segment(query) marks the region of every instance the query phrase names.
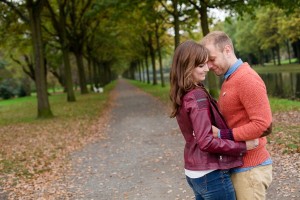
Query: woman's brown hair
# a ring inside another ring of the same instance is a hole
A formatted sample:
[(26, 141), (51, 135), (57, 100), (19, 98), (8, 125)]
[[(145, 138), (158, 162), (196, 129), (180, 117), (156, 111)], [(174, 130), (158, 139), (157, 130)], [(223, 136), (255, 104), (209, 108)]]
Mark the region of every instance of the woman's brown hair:
[(193, 82), (192, 73), (194, 68), (206, 62), (208, 57), (208, 50), (203, 46), (191, 40), (189, 40), (180, 44), (176, 49), (174, 54), (171, 68), (170, 73), (170, 97), (172, 104), (172, 112), (170, 117), (175, 117), (181, 104), (181, 99), (184, 94), (189, 91), (195, 87), (195, 83)]

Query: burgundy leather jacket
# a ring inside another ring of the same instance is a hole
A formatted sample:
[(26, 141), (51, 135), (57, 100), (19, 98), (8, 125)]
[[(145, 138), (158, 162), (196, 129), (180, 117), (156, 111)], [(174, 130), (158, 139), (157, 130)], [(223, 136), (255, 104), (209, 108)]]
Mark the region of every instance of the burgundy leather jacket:
[(204, 87), (199, 87), (192, 90), (183, 96), (181, 105), (176, 116), (177, 121), (186, 142), (184, 151), (185, 169), (198, 171), (198, 170), (221, 169), (228, 169), (240, 166), (242, 165), (242, 156), (246, 151), (246, 146), (245, 142), (237, 142), (213, 137), (211, 125), (213, 125), (221, 129), (228, 129), (225, 121), (217, 108), (215, 100), (208, 94)]

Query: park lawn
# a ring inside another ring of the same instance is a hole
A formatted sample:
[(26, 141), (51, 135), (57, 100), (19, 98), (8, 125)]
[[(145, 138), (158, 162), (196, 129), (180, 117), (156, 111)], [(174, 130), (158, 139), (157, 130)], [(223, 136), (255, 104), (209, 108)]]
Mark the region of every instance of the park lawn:
[[(106, 124), (105, 120), (99, 121), (100, 116), (105, 116), (105, 111), (109, 106), (110, 91), (114, 88), (116, 82), (112, 82), (104, 88), (104, 93), (91, 93), (84, 95), (80, 95), (76, 92), (76, 102), (67, 103), (65, 94), (52, 94), (49, 98), (52, 111), (55, 117), (50, 119), (36, 119), (37, 112), (36, 97), (27, 97), (14, 99), (10, 100), (0, 101), (0, 144), (0, 184), (4, 189), (11, 188), (19, 188), (13, 186), (25, 184), (31, 179), (35, 179), (40, 176), (50, 176), (67, 166), (64, 163), (69, 153), (79, 148), (89, 141), (105, 138), (101, 131)], [(45, 177), (41, 180), (46, 181), (49, 180)]]
[(258, 73), (272, 73), (289, 72), (300, 72), (300, 64), (298, 63), (295, 63), (291, 64), (283, 64), (279, 66), (271, 64), (263, 66), (259, 65), (253, 66), (253, 69)]
[[(287, 153), (298, 152), (300, 153), (300, 118), (300, 101), (294, 101), (286, 99), (282, 99), (271, 97), (269, 97), (271, 108), (273, 114), (273, 118), (276, 118), (276, 122), (273, 126), (273, 132), (267, 137), (269, 142), (273, 143), (281, 147), (282, 151)], [(167, 105), (170, 106), (169, 93), (169, 89), (170, 89), (169, 85), (162, 87), (158, 85), (153, 86), (153, 85), (131, 80), (130, 82), (146, 92), (151, 94), (159, 99)], [(290, 117), (291, 121), (287, 121), (286, 118), (282, 118), (281, 116), (285, 116)], [(293, 121), (292, 118), (296, 118)]]

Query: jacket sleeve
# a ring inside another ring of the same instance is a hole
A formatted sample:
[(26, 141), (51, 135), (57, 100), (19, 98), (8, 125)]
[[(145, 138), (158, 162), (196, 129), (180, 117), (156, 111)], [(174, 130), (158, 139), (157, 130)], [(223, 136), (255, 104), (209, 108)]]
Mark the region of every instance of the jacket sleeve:
[(228, 155), (237, 156), (243, 155), (246, 151), (246, 146), (245, 142), (237, 142), (225, 139), (215, 138), (213, 137), (211, 120), (211, 116), (209, 106), (209, 102), (206, 94), (200, 90), (195, 90), (191, 96), (185, 101), (187, 110), (189, 114), (190, 119), (193, 126), (194, 136), (201, 150), (207, 152), (224, 154)]

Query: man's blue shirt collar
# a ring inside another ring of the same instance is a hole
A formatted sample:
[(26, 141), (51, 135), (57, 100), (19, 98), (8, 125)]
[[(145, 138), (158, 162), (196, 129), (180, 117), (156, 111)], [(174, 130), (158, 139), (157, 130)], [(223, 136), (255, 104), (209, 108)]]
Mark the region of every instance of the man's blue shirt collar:
[(226, 79), (239, 68), (242, 63), (243, 65), (243, 61), (240, 59), (239, 59), (232, 65), (234, 66), (231, 66), (225, 74), (224, 77)]

